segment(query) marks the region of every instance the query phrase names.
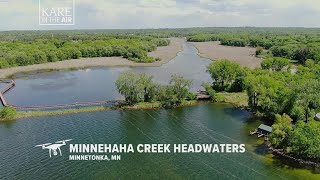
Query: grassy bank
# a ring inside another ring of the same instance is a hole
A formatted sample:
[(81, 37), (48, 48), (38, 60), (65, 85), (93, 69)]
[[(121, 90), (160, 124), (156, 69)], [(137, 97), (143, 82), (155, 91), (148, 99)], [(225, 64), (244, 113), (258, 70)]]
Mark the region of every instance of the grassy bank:
[[(86, 107), (74, 109), (51, 110), (49, 111), (17, 111), (15, 118), (11, 119), (0, 119), (0, 121), (8, 121), (17, 119), (21, 119), (34, 117), (49, 116), (61, 115), (70, 114), (82, 113), (91, 112), (104, 111), (114, 109), (124, 110), (127, 109), (158, 109), (162, 108), (160, 102), (141, 102), (143, 103), (139, 103), (132, 106), (126, 105), (119, 107), (110, 107), (100, 106)], [(219, 103), (226, 103), (235, 105), (237, 107), (246, 107), (247, 105), (247, 97), (246, 93), (217, 93), (216, 95), (217, 97), (216, 102)], [(181, 103), (178, 107), (183, 107), (196, 105), (202, 102), (202, 101), (193, 100), (189, 101), (186, 100), (181, 102)]]
[(219, 103), (228, 103), (240, 108), (244, 108), (248, 106), (248, 98), (247, 93), (243, 92), (239, 92), (241, 93), (216, 93), (215, 96), (215, 101)]
[[(120, 109), (157, 109), (162, 108), (160, 102), (142, 102), (137, 104), (136, 104), (132, 106), (125, 106)], [(195, 105), (199, 104), (200, 102), (196, 100), (192, 100), (190, 101), (184, 100), (186, 101), (182, 101), (180, 105), (176, 107), (183, 107)]]
[[(19, 119), (29, 118), (34, 117), (51, 116), (60, 115), (71, 114), (82, 113), (91, 112), (104, 111), (114, 109), (158, 109), (162, 108), (160, 102), (156, 102), (148, 103), (142, 102), (144, 103), (139, 103), (135, 105), (131, 106), (127, 105), (120, 107), (110, 107), (100, 106), (88, 107), (73, 109), (52, 110), (50, 111), (17, 111), (17, 113), (15, 117), (10, 119), (0, 119), (0, 121), (9, 121)], [(198, 101), (194, 100), (190, 101), (183, 101), (181, 105), (177, 107), (182, 107), (195, 105), (199, 103)]]
[(61, 115), (68, 114), (72, 114), (88, 112), (93, 112), (109, 110), (111, 109), (110, 107), (100, 106), (96, 106), (92, 107), (89, 107), (74, 109), (53, 110), (51, 111), (18, 111), (17, 114), (16, 119), (20, 119), (33, 117), (48, 116)]

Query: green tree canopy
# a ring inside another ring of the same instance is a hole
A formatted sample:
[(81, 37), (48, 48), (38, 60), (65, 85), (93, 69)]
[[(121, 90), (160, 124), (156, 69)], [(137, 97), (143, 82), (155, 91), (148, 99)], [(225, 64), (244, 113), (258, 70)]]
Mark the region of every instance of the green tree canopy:
[(168, 85), (161, 85), (153, 82), (153, 77), (146, 74), (140, 73), (142, 74), (131, 72), (127, 72), (120, 74), (115, 84), (120, 94), (122, 94), (125, 98), (127, 103), (131, 105), (141, 102), (148, 102), (157, 101), (161, 102), (163, 107), (173, 107), (179, 105), (184, 100), (189, 99), (187, 100), (195, 99), (195, 95), (189, 91), (190, 86), (192, 85), (192, 81), (186, 79), (181, 76), (177, 75), (173, 75)]
[(270, 136), (270, 141), (273, 146), (277, 148), (281, 148), (287, 145), (288, 136), (289, 136), (293, 129), (292, 124), (292, 120), (289, 115), (283, 114), (282, 116), (277, 114), (275, 117), (275, 122), (272, 127), (273, 129), (273, 130)]
[(213, 81), (213, 85), (214, 89), (222, 91), (228, 90), (230, 87), (235, 81), (237, 77), (241, 72), (241, 68), (240, 65), (234, 62), (228, 60), (222, 59), (224, 60), (218, 60), (213, 62), (208, 66), (207, 70), (210, 74), (214, 82)]
[(320, 159), (320, 123), (318, 122), (313, 121), (306, 123), (300, 121), (300, 122), (297, 123), (295, 128), (291, 135), (289, 141), (291, 150), (290, 154), (291, 153), (300, 157), (303, 157), (307, 159), (310, 159), (319, 161)]
[(172, 86), (171, 89), (176, 96), (178, 100), (181, 100), (186, 98), (189, 92), (189, 89), (192, 84), (192, 81), (186, 79), (181, 76), (175, 74), (171, 76), (171, 79), (169, 84)]
[(4, 108), (0, 108), (0, 119), (14, 119), (16, 117), (17, 113), (15, 108), (9, 107), (2, 107)]
[(154, 84), (152, 80), (152, 76), (149, 76), (145, 74), (139, 74), (131, 72), (126, 72), (121, 74), (120, 74), (118, 78), (115, 83), (119, 93), (123, 95), (128, 103), (132, 105), (133, 104), (140, 102), (147, 101), (151, 101), (151, 100), (153, 96)]
[(277, 57), (272, 57), (274, 58), (269, 58), (265, 60), (263, 60), (261, 64), (263, 70), (264, 69), (271, 70), (280, 71), (285, 67), (289, 65), (290, 60), (289, 59)]

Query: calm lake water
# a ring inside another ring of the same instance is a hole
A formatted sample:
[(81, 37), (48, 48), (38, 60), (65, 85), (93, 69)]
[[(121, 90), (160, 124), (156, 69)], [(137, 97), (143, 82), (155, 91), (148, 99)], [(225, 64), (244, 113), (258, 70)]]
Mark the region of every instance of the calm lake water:
[[(273, 158), (267, 154), (261, 140), (248, 136), (249, 131), (257, 127), (261, 122), (253, 118), (247, 111), (238, 109), (226, 104), (202, 104), (197, 106), (166, 110), (137, 110), (119, 111), (119, 110), (33, 118), (4, 123), (0, 123), (0, 179), (247, 179), (320, 179), (320, 176), (309, 170), (290, 167)], [(202, 81), (210, 81), (210, 77), (205, 73), (206, 67), (210, 61), (198, 57), (196, 48), (189, 44), (184, 44), (184, 50), (175, 59), (161, 67), (151, 68), (102, 68), (86, 70), (53, 72), (44, 74), (34, 75), (24, 79), (17, 79), (17, 87), (6, 95), (9, 102), (16, 105), (41, 105), (110, 99), (120, 97), (113, 84), (119, 73), (123, 71), (134, 71), (145, 72), (153, 75), (157, 81), (165, 83), (170, 79), (171, 74), (176, 73), (194, 80), (193, 90), (199, 90)], [(246, 144), (246, 153), (240, 154), (234, 153), (160, 154), (121, 154), (121, 161), (68, 161), (68, 146), (62, 146), (62, 156), (49, 158), (48, 151), (34, 146), (39, 144), (56, 142), (64, 139), (73, 139), (71, 144), (146, 144), (150, 143), (179, 144), (197, 144), (201, 143), (220, 144), (234, 143), (239, 144)]]
[(29, 76), (24, 79), (16, 79), (16, 86), (13, 90), (6, 94), (6, 98), (9, 103), (13, 105), (25, 106), (32, 105), (49, 105), (70, 103), (77, 102), (97, 101), (104, 100), (113, 100), (121, 97), (118, 93), (114, 83), (121, 72), (130, 71), (145, 73), (152, 75), (157, 82), (164, 83), (168, 83), (173, 74), (178, 74), (183, 76), (188, 79), (193, 80), (192, 91), (198, 91), (201, 87), (202, 82), (210, 82), (211, 80), (210, 75), (206, 71), (206, 67), (211, 61), (207, 59), (201, 58), (197, 55), (197, 50), (193, 45), (186, 43), (184, 46), (184, 51), (180, 52), (176, 58), (168, 63), (160, 67), (122, 67), (100, 68), (93, 68), (81, 70), (71, 71), (50, 72), (48, 73)]

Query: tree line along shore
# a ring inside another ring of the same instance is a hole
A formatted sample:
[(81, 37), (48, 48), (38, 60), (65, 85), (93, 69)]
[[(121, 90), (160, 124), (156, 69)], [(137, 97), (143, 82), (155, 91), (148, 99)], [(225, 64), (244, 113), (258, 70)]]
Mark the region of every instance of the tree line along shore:
[(135, 62), (150, 62), (159, 61), (160, 59), (153, 58), (148, 56), (147, 53), (155, 50), (159, 46), (165, 46), (169, 45), (169, 40), (142, 36), (120, 36), (116, 37), (108, 36), (88, 40), (84, 39), (55, 39), (57, 38), (49, 39), (37, 39), (33, 41), (0, 41), (1, 54), (0, 57), (0, 68), (5, 68), (19, 66), (23, 66), (35, 64), (41, 64), (49, 62), (53, 62), (71, 59), (75, 59), (93, 57), (123, 57)]
[[(287, 155), (300, 158), (311, 162), (320, 163), (320, 122), (315, 120), (315, 114), (320, 110), (320, 63), (316, 63), (312, 60), (307, 60), (304, 65), (299, 65), (297, 72), (293, 72), (290, 68), (288, 59), (274, 57), (276, 58), (267, 59), (262, 62), (262, 68), (250, 69), (228, 60), (220, 60), (212, 62), (207, 69), (213, 80), (212, 84), (203, 82), (203, 86), (213, 102), (221, 101), (221, 95), (228, 96), (229, 95), (247, 93), (247, 109), (253, 113), (265, 116), (273, 121), (273, 131), (269, 137), (271, 146)], [(133, 105), (143, 103), (155, 106), (155, 107), (172, 108), (188, 102), (196, 100), (196, 95), (188, 89), (193, 82), (174, 74), (168, 85), (161, 85), (153, 82), (152, 77), (145, 74), (123, 73), (116, 82), (117, 89), (126, 99), (127, 105)], [(244, 101), (240, 100), (238, 103)]]
[(154, 66), (152, 67), (160, 66), (165, 63), (166, 63), (175, 57), (182, 49), (183, 44), (186, 40), (183, 38), (168, 38), (164, 40), (166, 40), (169, 44), (165, 46), (158, 46), (155, 51), (147, 52), (147, 56), (154, 60), (150, 61), (152, 62), (147, 62), (133, 61), (123, 56), (104, 55), (95, 57), (78, 57), (81, 59), (76, 59), (60, 60), (52, 62), (47, 62), (38, 64), (34, 64), (23, 66), (18, 66), (14, 65), (11, 67), (8, 65), (3, 66), (3, 68), (0, 67), (0, 78), (5, 78), (10, 77), (18, 73), (24, 73), (34, 71), (50, 70), (73, 69), (78, 69), (90, 67), (109, 66), (107, 67), (118, 66), (136, 66), (147, 67)]
[[(230, 95), (246, 93), (247, 107), (252, 113), (264, 115), (273, 121), (273, 133), (269, 136), (271, 145), (285, 154), (313, 162), (320, 163), (320, 123), (314, 119), (316, 113), (320, 111), (320, 42), (320, 34), (314, 29), (241, 29), (234, 29), (229, 32), (224, 32), (220, 29), (205, 29), (188, 30), (180, 34), (187, 37), (187, 41), (220, 41), (222, 45), (231, 46), (250, 46), (256, 48), (255, 55), (264, 59), (261, 63), (261, 67), (251, 68), (244, 67), (235, 62), (224, 59), (212, 62), (207, 69), (213, 80), (211, 84), (204, 82), (203, 85), (212, 101), (220, 101)], [(189, 91), (192, 82), (178, 75), (174, 75), (167, 85), (160, 85), (154, 82), (152, 77), (145, 74), (137, 74), (123, 73), (116, 82), (117, 89), (126, 99), (127, 107), (157, 107), (170, 108), (183, 105), (187, 102), (195, 102), (195, 94)], [(157, 38), (171, 36), (175, 33), (179, 35), (179, 31), (171, 31), (167, 30), (154, 32), (150, 30), (142, 33), (130, 32), (133, 36), (126, 34), (121, 37), (111, 40), (115, 42), (131, 43), (140, 51), (143, 46), (139, 42), (144, 42), (147, 47), (141, 57), (134, 53), (129, 55), (133, 61), (150, 60), (145, 54), (159, 45), (164, 45), (169, 42)], [(9, 108), (1, 108), (0, 118), (11, 118), (16, 116), (16, 112)], [(10, 46), (14, 41), (5, 40), (1, 43), (8, 43), (0, 46), (2, 49)], [(77, 44), (80, 40), (65, 38), (71, 43)], [(25, 40), (17, 39), (18, 43)], [(37, 43), (36, 39), (30, 43)], [(3, 53), (0, 56), (3, 60)], [(39, 56), (31, 56), (36, 58)]]
[[(317, 29), (307, 28), (187, 28), (185, 29), (158, 29), (136, 30), (105, 30), (87, 31), (83, 30), (75, 31), (16, 31), (0, 32), (0, 73), (1, 77), (22, 71), (31, 71), (41, 69), (49, 69), (82, 68), (92, 66), (158, 66), (172, 59), (182, 48), (182, 37), (186, 37), (187, 41), (193, 43), (198, 49), (201, 56), (212, 59), (228, 59), (240, 63), (242, 66), (254, 68), (259, 67), (262, 59), (274, 57), (280, 57), (288, 59), (294, 62), (303, 64), (306, 60), (311, 59), (317, 62), (320, 60), (320, 34)], [(77, 61), (78, 58), (85, 61)]]

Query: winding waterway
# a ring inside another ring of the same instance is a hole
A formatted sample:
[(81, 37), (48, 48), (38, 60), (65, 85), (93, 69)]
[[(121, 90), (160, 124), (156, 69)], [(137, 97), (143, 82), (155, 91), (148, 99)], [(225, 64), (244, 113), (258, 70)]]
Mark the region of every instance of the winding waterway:
[(79, 102), (107, 100), (112, 100), (120, 98), (114, 83), (120, 73), (126, 71), (131, 71), (151, 74), (155, 80), (161, 83), (168, 83), (172, 74), (178, 74), (184, 76), (185, 78), (193, 80), (192, 90), (197, 91), (201, 86), (202, 82), (212, 81), (208, 73), (206, 73), (206, 67), (211, 61), (211, 60), (200, 58), (197, 54), (197, 49), (192, 45), (185, 42), (183, 51), (179, 53), (175, 59), (159, 67), (121, 67), (99, 68), (90, 68), (81, 70), (69, 71), (51, 72), (43, 74), (38, 74), (29, 76), (16, 80), (16, 87), (6, 95), (6, 98), (9, 103), (13, 105), (24, 106), (47, 105), (61, 104)]
[[(258, 126), (261, 122), (253, 118), (247, 111), (234, 108), (230, 105), (220, 104), (202, 104), (197, 106), (165, 110), (137, 110), (119, 111), (119, 110), (33, 118), (0, 124), (0, 179), (189, 179), (319, 179), (320, 176), (309, 170), (290, 167), (267, 154), (261, 140), (248, 136), (248, 132)], [(26, 105), (42, 105), (68, 103), (109, 99), (115, 99), (120, 97), (114, 86), (114, 82), (120, 72), (127, 71), (145, 72), (153, 75), (157, 81), (165, 83), (169, 80), (171, 75), (175, 73), (194, 80), (193, 91), (199, 90), (202, 81), (210, 81), (210, 77), (205, 71), (210, 61), (197, 56), (197, 50), (191, 45), (186, 43), (183, 50), (175, 59), (160, 67), (126, 68), (92, 68), (84, 70), (52, 72), (34, 75), (17, 80), (17, 86), (5, 96), (11, 104), (26, 106)], [(210, 143), (225, 144), (229, 143), (246, 144), (246, 152), (242, 154), (235, 153), (157, 154), (138, 153), (130, 154), (121, 154), (121, 161), (68, 161), (68, 146), (61, 147), (63, 156), (49, 158), (47, 150), (43, 150), (35, 145), (54, 142), (64, 139), (72, 139), (72, 144), (146, 144), (150, 143), (179, 144), (189, 144)]]

